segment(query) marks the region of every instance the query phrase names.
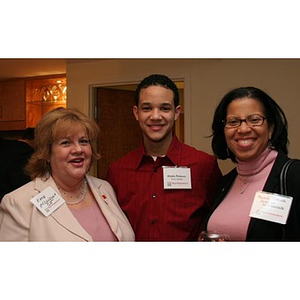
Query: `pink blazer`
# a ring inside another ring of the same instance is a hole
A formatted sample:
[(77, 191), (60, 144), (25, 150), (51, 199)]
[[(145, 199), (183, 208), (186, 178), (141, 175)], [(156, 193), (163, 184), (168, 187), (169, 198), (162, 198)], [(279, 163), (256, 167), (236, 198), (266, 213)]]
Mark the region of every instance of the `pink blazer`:
[[(0, 241), (92, 241), (91, 237), (79, 223), (65, 203), (61, 206), (49, 216), (45, 217), (29, 200), (49, 186), (58, 192), (58, 189), (52, 177), (45, 181), (39, 177), (8, 194), (4, 196), (0, 205)], [(115, 193), (110, 184), (106, 181), (87, 175), (87, 182), (107, 221), (111, 229), (119, 241), (135, 241), (135, 236), (131, 226), (125, 215), (118, 204)]]

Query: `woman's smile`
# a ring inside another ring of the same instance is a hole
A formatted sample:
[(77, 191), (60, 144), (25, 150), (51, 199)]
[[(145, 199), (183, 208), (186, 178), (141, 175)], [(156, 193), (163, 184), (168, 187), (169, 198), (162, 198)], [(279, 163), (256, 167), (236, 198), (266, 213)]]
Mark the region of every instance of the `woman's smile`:
[[(267, 120), (262, 125), (256, 126), (250, 126), (243, 121), (239, 126), (231, 128), (224, 128), (225, 139), (228, 147), (238, 160), (243, 161), (251, 161), (258, 157), (267, 147), (272, 134), (272, 128), (269, 128)], [(259, 101), (251, 98), (242, 98), (231, 101), (227, 108), (227, 119), (236, 119), (243, 120), (248, 118), (252, 115), (259, 115), (264, 116), (264, 111)]]
[(237, 139), (236, 141), (239, 147), (244, 148), (248, 148), (253, 146), (255, 141), (255, 139), (254, 138), (250, 139), (248, 138), (246, 139)]
[(65, 181), (67, 177), (70, 180), (72, 178), (76, 180), (82, 179), (89, 170), (92, 156), (92, 152), (90, 143), (85, 132), (81, 131), (77, 134), (66, 134), (66, 136), (56, 141), (52, 144), (52, 148), (50, 160), (51, 167), (53, 176), (60, 181)]

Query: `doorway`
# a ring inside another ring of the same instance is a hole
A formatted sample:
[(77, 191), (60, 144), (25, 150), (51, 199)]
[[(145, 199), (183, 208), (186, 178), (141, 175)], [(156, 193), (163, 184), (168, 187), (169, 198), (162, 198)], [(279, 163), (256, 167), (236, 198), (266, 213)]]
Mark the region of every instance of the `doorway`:
[[(109, 164), (140, 146), (142, 139), (142, 133), (138, 124), (134, 117), (132, 109), (135, 104), (134, 100), (135, 96), (135, 91), (137, 84), (132, 85), (104, 86), (94, 88), (94, 92), (96, 113), (95, 117), (100, 129), (100, 135), (98, 141), (98, 151), (101, 155), (101, 157), (97, 162), (97, 178), (105, 179)], [(180, 141), (184, 142), (184, 107), (183, 90), (184, 86), (183, 81), (175, 82), (179, 90), (179, 102), (182, 107), (182, 112), (179, 118), (175, 123), (174, 130)]]

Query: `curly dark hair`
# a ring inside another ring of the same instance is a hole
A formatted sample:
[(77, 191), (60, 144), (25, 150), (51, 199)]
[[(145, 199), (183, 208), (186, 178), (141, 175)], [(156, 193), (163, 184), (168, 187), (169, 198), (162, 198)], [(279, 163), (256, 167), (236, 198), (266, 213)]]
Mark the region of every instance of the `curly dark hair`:
[(157, 74), (152, 74), (141, 81), (137, 87), (135, 94), (135, 103), (138, 108), (139, 104), (139, 100), (141, 89), (146, 88), (150, 86), (160, 86), (164, 87), (173, 91), (174, 95), (174, 104), (176, 108), (179, 104), (179, 94), (178, 89), (176, 85), (170, 78), (165, 75)]
[(234, 100), (242, 98), (251, 98), (259, 101), (262, 106), (269, 125), (273, 127), (273, 133), (270, 141), (273, 148), (277, 150), (281, 150), (286, 154), (288, 154), (288, 146), (289, 142), (288, 137), (288, 122), (283, 111), (277, 103), (267, 94), (263, 91), (255, 87), (239, 87), (227, 93), (220, 102), (215, 111), (212, 126), (212, 148), (216, 157), (223, 160), (230, 158), (234, 163), (236, 160), (234, 154), (228, 149), (225, 138), (223, 121), (226, 119), (228, 105)]

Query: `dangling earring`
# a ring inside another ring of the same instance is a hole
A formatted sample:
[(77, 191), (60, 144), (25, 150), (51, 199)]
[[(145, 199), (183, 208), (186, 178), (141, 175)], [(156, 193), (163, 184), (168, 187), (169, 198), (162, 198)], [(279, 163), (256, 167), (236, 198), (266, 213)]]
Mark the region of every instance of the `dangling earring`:
[(274, 150), (275, 148), (272, 144), (271, 140), (269, 140), (268, 143), (268, 149)]
[(51, 167), (49, 162), (47, 162), (45, 175), (46, 179), (49, 179), (51, 175)]

